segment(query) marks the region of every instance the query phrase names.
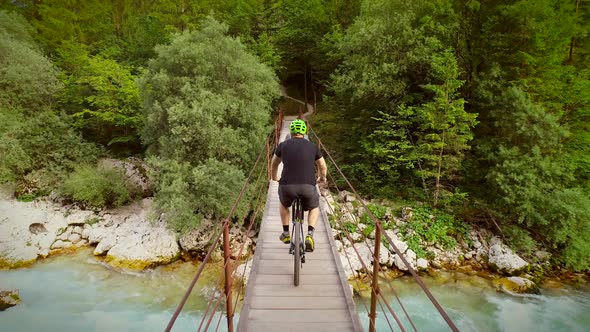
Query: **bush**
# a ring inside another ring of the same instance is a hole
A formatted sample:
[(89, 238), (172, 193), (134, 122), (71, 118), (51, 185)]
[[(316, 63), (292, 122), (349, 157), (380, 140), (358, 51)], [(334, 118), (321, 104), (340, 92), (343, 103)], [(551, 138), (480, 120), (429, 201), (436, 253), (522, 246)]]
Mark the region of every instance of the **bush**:
[(0, 183), (11, 182), (17, 185), (16, 190), (17, 198), (21, 195), (27, 195), (28, 199), (47, 194), (58, 187), (67, 176), (77, 165), (93, 163), (101, 152), (95, 145), (83, 141), (79, 134), (70, 127), (70, 120), (61, 114), (48, 111), (42, 111), (30, 116), (26, 116), (18, 110), (0, 107), (0, 161)]
[(64, 182), (62, 190), (63, 194), (73, 199), (73, 200), (94, 208), (115, 207), (122, 205), (131, 199), (131, 195), (125, 181), (124, 174), (118, 170), (105, 167), (94, 167), (85, 165), (77, 168)]

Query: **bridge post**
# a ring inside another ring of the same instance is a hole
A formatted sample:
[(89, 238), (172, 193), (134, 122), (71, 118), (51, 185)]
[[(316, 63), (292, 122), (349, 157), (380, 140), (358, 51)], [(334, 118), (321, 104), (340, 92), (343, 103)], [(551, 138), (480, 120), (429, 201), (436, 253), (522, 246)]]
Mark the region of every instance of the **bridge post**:
[(380, 291), (378, 283), (378, 276), (380, 268), (379, 263), (380, 254), (381, 236), (381, 229), (380, 225), (376, 225), (375, 232), (375, 244), (373, 262), (372, 290), (371, 301), (371, 307), (369, 317), (370, 317), (369, 332), (375, 332), (376, 328), (376, 314), (377, 298)]
[(231, 290), (232, 286), (232, 282), (230, 259), (229, 233), (229, 220), (224, 220), (224, 231), (223, 235), (224, 245), (224, 253), (225, 275), (225, 285), (226, 305), (228, 332), (234, 332), (233, 325), (233, 319), (232, 296), (232, 292)]

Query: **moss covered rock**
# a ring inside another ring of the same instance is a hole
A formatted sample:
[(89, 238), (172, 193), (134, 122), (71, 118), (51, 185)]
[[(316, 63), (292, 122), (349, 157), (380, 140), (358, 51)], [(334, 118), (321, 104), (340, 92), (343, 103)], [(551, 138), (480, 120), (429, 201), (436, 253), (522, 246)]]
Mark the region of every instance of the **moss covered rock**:
[(495, 279), (493, 283), (497, 290), (505, 293), (512, 294), (523, 294), (521, 293), (538, 294), (539, 292), (539, 288), (535, 283), (528, 279), (520, 277), (509, 277), (505, 278)]
[(0, 311), (3, 311), (9, 308), (17, 305), (21, 302), (20, 297), (17, 290), (12, 290), (10, 291), (0, 291)]

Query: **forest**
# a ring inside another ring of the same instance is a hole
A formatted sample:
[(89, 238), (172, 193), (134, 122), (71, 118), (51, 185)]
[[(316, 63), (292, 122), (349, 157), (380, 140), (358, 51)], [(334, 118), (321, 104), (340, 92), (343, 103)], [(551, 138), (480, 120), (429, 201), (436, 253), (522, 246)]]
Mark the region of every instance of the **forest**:
[(102, 157), (146, 159), (156, 184), (155, 206), (166, 214), (171, 227), (181, 232), (197, 227), (203, 216), (222, 218), (233, 203), (229, 198), (238, 192), (281, 108), (289, 109), (279, 93), (282, 85), (292, 96), (317, 106), (309, 122), (358, 190), (369, 199), (398, 202), (446, 217), (448, 229), (482, 225), (500, 233), (521, 254), (528, 255), (541, 248), (552, 251), (555, 265), (578, 271), (590, 269), (590, 128), (590, 1), (586, 0), (207, 0), (0, 0), (0, 183), (13, 189), (18, 200), (29, 200), (48, 195), (59, 195), (94, 208), (124, 204), (139, 195), (126, 187), (122, 175), (97, 163)]

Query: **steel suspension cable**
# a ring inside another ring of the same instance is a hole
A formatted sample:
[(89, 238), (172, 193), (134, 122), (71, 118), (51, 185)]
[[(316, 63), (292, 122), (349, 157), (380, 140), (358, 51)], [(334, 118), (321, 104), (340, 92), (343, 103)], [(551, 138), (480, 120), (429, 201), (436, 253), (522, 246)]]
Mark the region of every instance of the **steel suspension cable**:
[[(250, 230), (253, 223), (251, 218), (251, 220), (250, 224), (246, 233), (244, 234), (242, 243), (237, 257), (241, 257), (243, 250), (245, 247), (245, 240)], [(264, 169), (261, 169), (260, 173), (259, 173), (257, 181), (255, 183), (261, 188), (263, 188), (264, 183), (260, 181), (261, 177), (263, 173)], [(233, 278), (231, 277), (234, 273), (235, 267), (232, 267), (232, 272), (229, 277), (232, 278), (230, 282), (232, 285), (233, 283)], [(218, 305), (216, 305), (211, 314), (211, 318), (215, 316), (214, 315), (217, 309)], [(222, 291), (221, 290), (221, 284), (224, 280), (221, 280), (219, 285), (218, 286), (218, 290)], [(230, 262), (229, 259), (224, 265), (224, 269)], [(244, 215), (241, 225), (245, 220), (247, 216), (247, 215)], [(210, 322), (210, 320), (205, 328), (206, 331), (208, 327)], [(231, 301), (231, 299), (226, 299), (226, 301)], [(219, 319), (221, 319), (222, 315), (221, 314)], [(260, 199), (260, 195), (259, 196), (259, 201)], [(220, 301), (219, 299), (218, 302)], [(200, 326), (199, 329), (200, 331)], [(260, 194), (260, 190), (259, 193)]]
[[(167, 332), (171, 331), (174, 324), (186, 302), (203, 270), (211, 255), (214, 249), (217, 245), (220, 239), (221, 234), (219, 234), (213, 244), (210, 248), (208, 252), (190, 284), (182, 299), (170, 320), (165, 330)], [(223, 224), (225, 225), (228, 224), (243, 195), (249, 181), (255, 169), (258, 164), (265, 149), (264, 145), (260, 152), (257, 158), (253, 167), (244, 183), (240, 192)]]
[[(208, 315), (208, 311), (214, 299), (214, 292), (209, 300), (207, 309), (201, 320), (201, 322), (199, 326), (198, 331), (200, 331), (203, 324), (207, 315)], [(207, 330), (209, 326), (211, 320), (214, 316), (216, 312), (218, 306), (220, 302), (220, 297), (218, 297), (214, 308), (210, 314), (211, 317), (206, 325), (205, 330)], [(263, 182), (260, 181), (262, 177), (264, 170), (262, 167), (255, 182), (258, 188), (263, 188)], [(244, 236), (240, 250), (237, 257), (241, 257), (242, 252), (245, 246), (245, 239), (250, 230), (250, 227)], [(217, 288), (218, 291), (222, 291), (221, 286), (222, 288), (223, 278), (218, 285)], [(242, 219), (240, 224), (242, 225), (247, 218), (247, 212)], [(224, 269), (230, 262), (229, 260), (224, 263)], [(220, 313), (220, 321), (222, 317)], [(255, 190), (256, 193), (256, 187)]]
[[(384, 231), (383, 234), (399, 257), (409, 270), (412, 275), (421, 288), (450, 327), (452, 331), (457, 331), (459, 330), (436, 299), (428, 289), (416, 272), (402, 254), (389, 236)], [(319, 139), (319, 138), (312, 129), (312, 133), (318, 138), (319, 143), (323, 150), (324, 150), (336, 169), (357, 197), (360, 197), (355, 189), (334, 160), (329, 152)], [(361, 203), (376, 225), (376, 227), (380, 227), (383, 230), (381, 223), (367, 207), (365, 203), (361, 199)]]
[[(350, 234), (350, 233), (346, 227), (342, 227), (346, 233), (346, 237), (357, 254), (364, 269), (368, 275), (372, 275), (373, 273), (367, 266), (364, 261), (360, 254), (354, 246), (354, 242)], [(402, 330), (403, 331), (405, 330), (401, 322), (393, 310), (389, 307), (390, 312)], [(381, 257), (375, 257), (375, 253), (373, 251), (366, 238), (365, 239), (365, 244), (375, 260), (379, 260)], [(358, 221), (355, 216), (345, 204), (345, 207), (356, 223), (356, 229), (362, 232), (358, 224)], [(331, 174), (328, 174), (331, 180), (338, 192), (339, 196), (341, 192), (339, 188)], [(401, 302), (400, 304), (404, 310), (406, 316), (410, 322), (414, 325), (412, 321)], [(391, 330), (393, 330), (393, 328), (387, 316), (388, 315), (384, 315)], [(383, 312), (386, 313), (380, 300), (379, 303)], [(397, 297), (397, 294), (389, 282), (388, 284), (393, 291)], [(384, 272), (379, 265), (379, 269), (383, 274), (385, 276)], [(346, 256), (346, 250), (344, 250), (345, 254)], [(374, 293), (374, 290), (371, 291)]]

